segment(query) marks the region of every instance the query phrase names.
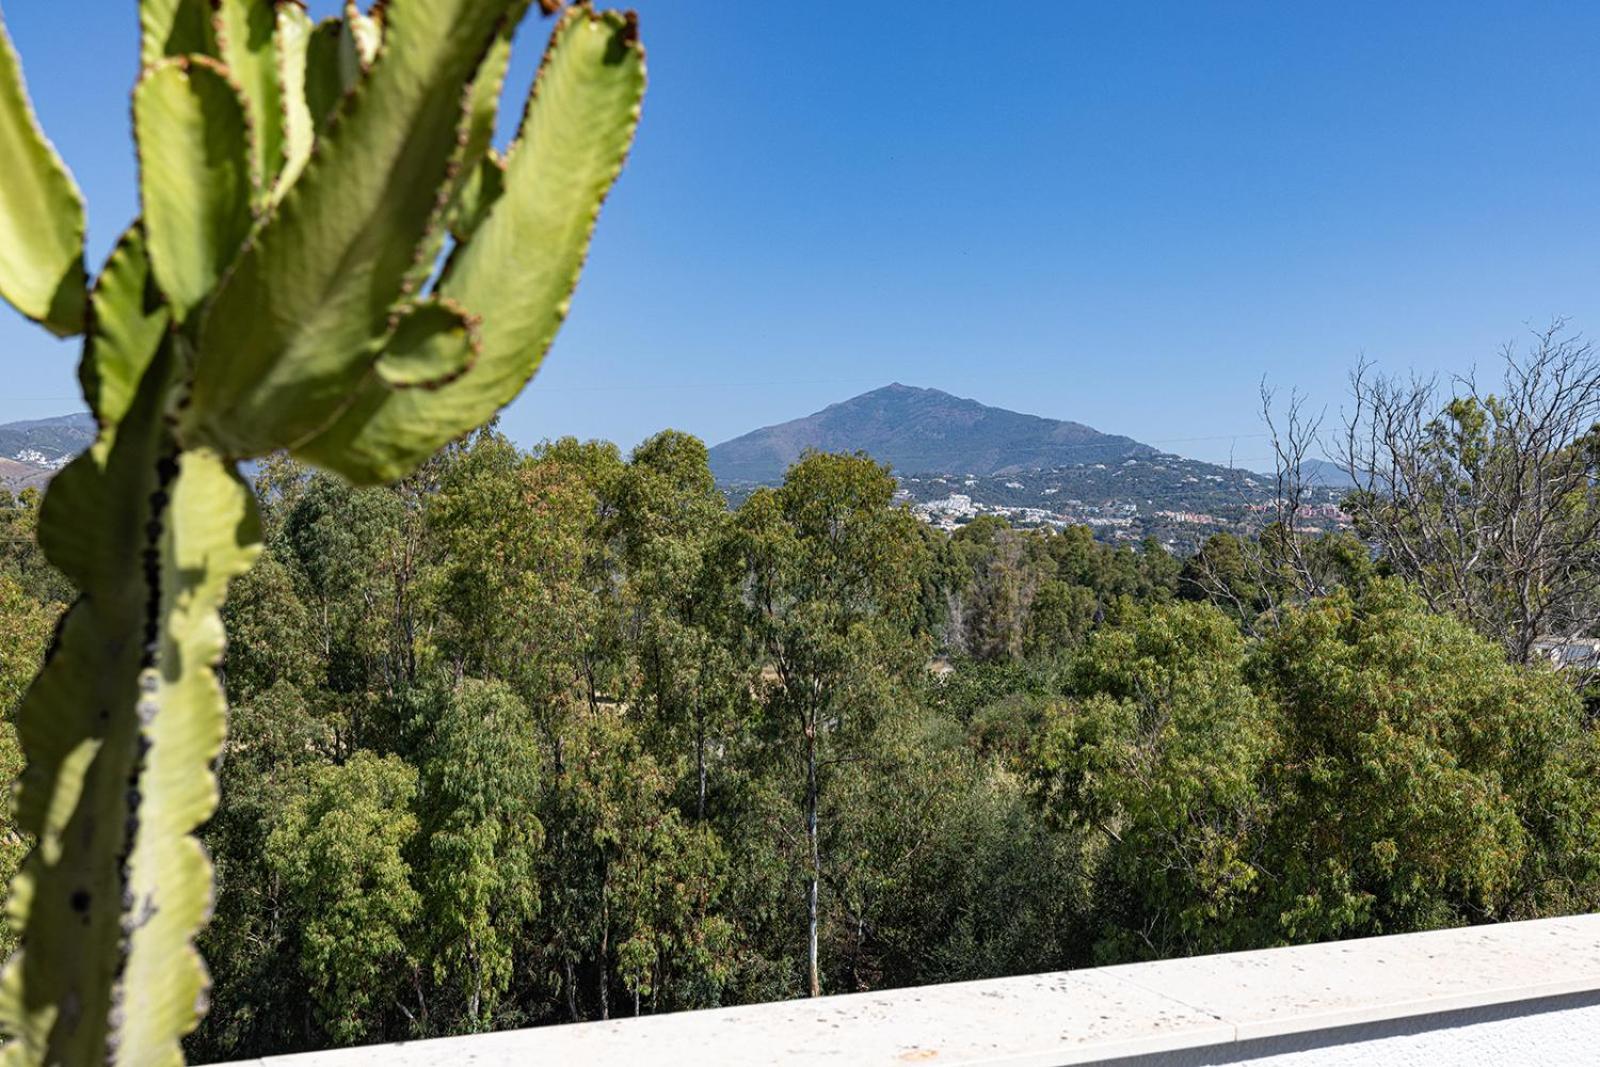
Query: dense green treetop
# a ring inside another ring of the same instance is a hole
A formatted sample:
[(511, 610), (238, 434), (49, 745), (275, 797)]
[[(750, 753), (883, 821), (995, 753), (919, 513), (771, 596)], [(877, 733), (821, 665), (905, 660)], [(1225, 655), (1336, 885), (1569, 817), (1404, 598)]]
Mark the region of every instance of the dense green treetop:
[[(201, 946), (213, 964), (213, 1009), (188, 1051), (210, 1059), (793, 997), (816, 987), (840, 992), (1570, 912), (1600, 907), (1600, 753), (1580, 695), (1563, 675), (1510, 663), (1502, 645), (1430, 606), (1347, 537), (1302, 545), (1328, 591), (1309, 598), (1275, 565), (1281, 543), (1218, 538), (1185, 563), (1156, 547), (1109, 548), (1085, 530), (1023, 531), (982, 519), (947, 537), (895, 505), (890, 474), (863, 456), (808, 455), (783, 484), (727, 509), (696, 439), (669, 430), (624, 456), (609, 444), (561, 440), (523, 453), (492, 427), (459, 442), (394, 488), (356, 489), (278, 457), (259, 470), (266, 557), (233, 591), (226, 672), (233, 732), (219, 770), (229, 799), (204, 831), (223, 891)], [(23, 536), (0, 562), (0, 695), (13, 707), (62, 607), (55, 578)], [(0, 842), (0, 863), (14, 864), (26, 843), (13, 831)], [(25, 529), (28, 503), (0, 513)]]

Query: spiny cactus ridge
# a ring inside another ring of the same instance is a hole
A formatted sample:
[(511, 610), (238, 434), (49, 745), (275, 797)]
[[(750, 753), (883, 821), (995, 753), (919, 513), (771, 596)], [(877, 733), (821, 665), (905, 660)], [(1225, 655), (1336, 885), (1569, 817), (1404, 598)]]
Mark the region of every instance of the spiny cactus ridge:
[(8, 1063), (181, 1063), (181, 1041), (203, 1013), (208, 979), (192, 942), (210, 907), (211, 865), (193, 834), (218, 803), (213, 767), (225, 735), (224, 699), (216, 671), (225, 643), (220, 610), (229, 580), (250, 568), (260, 548), (255, 502), (235, 464), (282, 449), (361, 485), (402, 478), (443, 445), (487, 421), (528, 383), (565, 317), (601, 205), (622, 167), (638, 120), (646, 75), (634, 17), (574, 3), (560, 14), (515, 139), (503, 154), (492, 147), (513, 38), (532, 0), (389, 0), (315, 24), (297, 0), (140, 0), (141, 74), (131, 96), (142, 209), (91, 284), (84, 266), (85, 206), (71, 175), (39, 127), (0, 14), (0, 297), (58, 336), (84, 335), (80, 382), (101, 429), (95, 445), (54, 478), (40, 513), (39, 538), (46, 555), (80, 590), (17, 717), (27, 763), (16, 797), (18, 824), (37, 841), (12, 887), (7, 912), (23, 946), (0, 975), (0, 1018)]

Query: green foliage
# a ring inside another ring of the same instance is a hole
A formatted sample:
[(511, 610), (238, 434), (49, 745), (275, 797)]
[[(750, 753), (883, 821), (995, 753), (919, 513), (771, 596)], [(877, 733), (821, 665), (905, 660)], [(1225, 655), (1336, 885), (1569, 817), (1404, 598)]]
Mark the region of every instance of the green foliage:
[(1253, 567), (1248, 548), (1237, 536), (1220, 532), (1207, 539), (1198, 552), (1183, 563), (1179, 578), (1178, 593), (1183, 599), (1216, 604), (1242, 624), (1248, 624), (1268, 608), (1270, 602), (1259, 568)]
[(725, 502), (711, 478), (706, 447), (694, 437), (667, 430), (641, 444), (631, 456), (625, 473), (616, 481), (617, 513), (613, 526), (630, 580), (623, 595), (635, 621), (640, 661), (636, 699), (653, 707), (652, 722), (661, 742), (679, 752), (694, 753), (696, 818), (704, 819), (716, 751), (737, 728), (747, 703), (747, 681), (737, 655), (724, 642), (740, 612), (736, 590), (725, 578), (723, 553), (730, 544)]
[(544, 832), (535, 812), (538, 790), (538, 751), (529, 712), (503, 684), (469, 681), (443, 697), (422, 752), (421, 849), (425, 857), (419, 870), (424, 912), (430, 918), (425, 949), (437, 981), (459, 1002), (467, 1025), (485, 1025), (493, 1019), (497, 1001), (510, 985), (518, 936), (537, 913), (539, 904), (536, 861)]
[[(297, 498), (271, 501), (273, 542), (298, 554), (305, 586), (279, 566), (250, 587), (237, 617), (258, 653), (239, 655), (234, 679), (219, 677), (224, 592), (263, 548), (257, 503), (234, 469), (238, 461), (288, 449), (352, 480), (371, 483), (411, 476), (442, 446), (488, 420), (528, 382), (565, 317), (603, 199), (618, 175), (638, 121), (645, 66), (634, 17), (573, 4), (558, 21), (521, 129), (493, 183), (483, 179), (513, 37), (527, 0), (393, 0), (314, 29), (301, 6), (256, 0), (141, 0), (141, 75), (131, 97), (143, 213), (118, 243), (92, 291), (83, 266), (84, 204), (33, 116), (16, 55), (0, 24), (0, 150), (10, 170), (0, 197), (0, 296), (58, 334), (87, 334), (79, 378), (101, 429), (96, 444), (55, 479), (36, 519), (43, 555), (79, 595), (16, 719), (27, 761), (18, 796), (17, 826), (38, 842), (15, 880), (8, 914), (23, 945), (0, 978), (0, 1018), (20, 1062), (174, 1063), (206, 997), (206, 974), (191, 943), (209, 907), (210, 863), (192, 835), (218, 804), (211, 766), (224, 740), (223, 684), (277, 710), (324, 686), (308, 737), (329, 738), (344, 777), (316, 774), (285, 815), (313, 839), (325, 826), (357, 829), (392, 851), (412, 835), (378, 833), (387, 812), (410, 804), (410, 788), (356, 750), (399, 725), (396, 709), (417, 684), (419, 496), (358, 496), (324, 478), (274, 483)], [(262, 829), (268, 810), (222, 825), (247, 869), (267, 867), (308, 915), (298, 958), (312, 974), (324, 1032), (342, 1040), (374, 1032), (387, 1011), (365, 998), (374, 977), (404, 955), (405, 877), (383, 857), (326, 857), (347, 880), (369, 870), (396, 899), (362, 901), (360, 879), (345, 886), (350, 913), (312, 914), (314, 863)], [(435, 950), (452, 975), (461, 938), (479, 976), (470, 1014), (505, 985), (505, 946), (480, 947), (473, 924)], [(364, 681), (379, 663), (390, 705), (377, 715)], [(392, 596), (380, 611), (354, 582), (375, 575)], [(486, 833), (443, 817), (440, 842)], [(384, 542), (361, 541), (355, 517), (396, 533)], [(457, 240), (438, 284), (429, 284), (451, 228)], [(329, 668), (316, 677), (305, 668), (319, 639)], [(396, 507), (408, 521), (388, 525), (379, 507)]]
[(354, 1043), (382, 1035), (379, 1022), (385, 1001), (401, 994), (410, 962), (406, 937), (421, 905), (403, 850), (418, 828), (410, 809), (417, 787), (417, 774), (399, 758), (357, 753), (348, 764), (315, 766), (294, 786), (280, 821), (266, 841), (267, 867), (282, 883), (283, 917), (296, 932), (301, 973), (308, 983), (320, 1024), (335, 1041)]
[(865, 756), (862, 745), (870, 737), (878, 715), (925, 659), (929, 642), (915, 628), (920, 616), (920, 582), (932, 565), (914, 519), (907, 510), (891, 506), (895, 485), (888, 471), (865, 457), (810, 453), (791, 468), (780, 490), (760, 490), (747, 499), (734, 520), (732, 553), (748, 591), (741, 627), (746, 642), (768, 667), (761, 689), (766, 729), (783, 743), (801, 803), (808, 923), (807, 981), (812, 996), (820, 993), (822, 901), (826, 849), (823, 830), (835, 768)]
[(1054, 712), (1039, 742), (1034, 774), (1051, 809), (1070, 825), (1093, 827), (1106, 838), (1096, 909), (1104, 926), (1096, 953), (1110, 960), (1219, 950), (1229, 947), (1234, 925), (1257, 888), (1256, 835), (1267, 808), (1260, 780), (1274, 737), (1271, 715), (1244, 681), (1245, 645), (1236, 628), (1214, 611), (1179, 605), (1154, 609), (1096, 637), (1075, 664), (1068, 699)]
[(1069, 527), (1059, 532), (1013, 529), (999, 517), (982, 515), (949, 538), (946, 566), (951, 573), (947, 640), (952, 650), (985, 662), (1045, 658), (1075, 650), (1095, 626), (1118, 615), (1125, 601), (1149, 602), (1166, 599), (1176, 586), (1178, 563), (1158, 543), (1146, 543), (1138, 553), (1126, 546), (1114, 549), (1096, 541), (1088, 527)]
[(1249, 647), (1223, 613), (1206, 605), (1159, 608), (1093, 639), (1075, 665), (1068, 693), (1036, 746), (1031, 774), (1046, 812), (1065, 825), (1092, 829), (1102, 841), (1095, 914), (1098, 959), (1113, 960), (1387, 933), (1591, 908), (1594, 897), (1600, 793), (1595, 784), (1596, 739), (1570, 686), (1553, 674), (1509, 665), (1501, 649), (1456, 620), (1431, 614), (1415, 595), (1391, 579), (1285, 610), (1268, 636)]
[(1280, 620), (1280, 609), (1292, 605), (1305, 605), (1308, 587), (1319, 595), (1344, 588), (1358, 594), (1379, 572), (1367, 545), (1350, 532), (1326, 534), (1310, 540), (1301, 535), (1290, 536), (1281, 524), (1272, 523), (1251, 541), (1223, 532), (1208, 538), (1199, 551), (1181, 564), (1176, 588), (1181, 599), (1214, 604), (1235, 619), (1248, 633), (1273, 629)]
[[(25, 765), (15, 729), (15, 714), (27, 685), (40, 668), (51, 627), (51, 612), (10, 575), (0, 572), (0, 714), (4, 720), (0, 725), (0, 774), (7, 780), (16, 780)], [(11, 824), (0, 829), (0, 878), (8, 885), (16, 874), (27, 848), (27, 840)], [(0, 947), (8, 953), (16, 948), (16, 937), (7, 929), (0, 936)]]
[(1554, 673), (1523, 671), (1505, 662), (1503, 651), (1456, 620), (1431, 614), (1397, 582), (1379, 582), (1361, 597), (1335, 596), (1298, 614), (1259, 650), (1255, 667), (1263, 687), (1283, 709), (1283, 747), (1271, 782), (1279, 806), (1268, 848), (1279, 879), (1272, 897), (1284, 937), (1301, 940), (1421, 929), (1591, 905), (1596, 844), (1595, 742), (1576, 696)]
[[(714, 1005), (730, 971), (731, 923), (714, 911), (726, 875), (726, 857), (714, 836), (684, 819), (670, 804), (671, 780), (643, 749), (636, 735), (613, 710), (574, 718), (562, 738), (563, 763), (548, 800), (546, 823), (560, 830), (551, 837), (548, 855), (552, 917), (563, 934), (551, 961), (569, 1004), (586, 997), (600, 1018), (611, 1016), (613, 992), (619, 988), (633, 999), (633, 1014), (646, 996), (655, 1007), (694, 1007)], [(593, 995), (577, 987), (579, 974), (593, 974)]]
[(827, 884), (832, 905), (824, 932), (830, 987), (842, 992), (1050, 970), (1080, 955), (1081, 924), (1090, 886), (1081, 833), (1056, 833), (1036, 817), (1025, 782), (995, 761), (976, 753), (958, 723), (907, 702), (883, 719), (864, 748), (870, 757), (841, 766), (832, 811)]
[[(970, 595), (1006, 528), (952, 540), (905, 521), (874, 464), (854, 457), (809, 458), (786, 484), (726, 512), (697, 441), (668, 431), (623, 457), (610, 445), (558, 440), (524, 454), (491, 427), (450, 448), (397, 486), (360, 490), (281, 458), (259, 472), (266, 560), (237, 584), (228, 608), (234, 733), (220, 767), (228, 801), (206, 831), (222, 891), (204, 946), (214, 970), (213, 1011), (188, 1051), (210, 1059), (793, 997), (810, 989), (814, 913), (818, 986), (841, 992), (1592, 908), (1599, 889), (1595, 752), (1589, 727), (1560, 677), (1509, 665), (1495, 646), (1354, 566), (1342, 592), (1247, 621), (1212, 604), (1174, 599), (1170, 560), (1100, 547), (1083, 534), (1021, 534), (1019, 565), (1094, 601), (1094, 612), (1071, 637), (984, 662), (939, 656), (938, 635), (955, 630), (928, 609)], [(329, 929), (334, 956), (309, 954), (300, 916), (327, 902), (288, 874), (285, 847), (304, 834), (313, 781), (364, 816), (350, 838), (386, 880), (348, 890), (381, 938)], [(409, 800), (361, 801), (356, 768), (380, 765), (416, 786)]]
[(39, 669), (52, 622), (50, 611), (29, 593), (23, 585), (10, 575), (0, 571), (0, 711), (8, 723), (12, 721), (28, 683)]

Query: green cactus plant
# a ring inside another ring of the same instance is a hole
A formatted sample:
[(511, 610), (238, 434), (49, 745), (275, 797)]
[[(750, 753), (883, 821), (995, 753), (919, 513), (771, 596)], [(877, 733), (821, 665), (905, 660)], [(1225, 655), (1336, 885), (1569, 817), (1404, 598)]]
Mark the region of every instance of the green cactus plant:
[(621, 168), (636, 128), (646, 74), (633, 16), (570, 5), (558, 20), (515, 141), (503, 158), (490, 147), (512, 40), (531, 0), (388, 0), (315, 26), (297, 0), (140, 0), (142, 74), (132, 95), (143, 207), (91, 286), (84, 267), (85, 207), (68, 171), (37, 125), (0, 13), (0, 295), (58, 336), (86, 335), (79, 378), (101, 428), (96, 444), (54, 479), (40, 514), (41, 547), (81, 592), (18, 716), (28, 764), (16, 793), (18, 823), (38, 841), (12, 887), (8, 913), (23, 946), (0, 977), (0, 1020), (16, 1063), (181, 1063), (181, 1040), (203, 1012), (207, 977), (192, 942), (209, 908), (210, 865), (193, 833), (218, 803), (212, 766), (225, 736), (223, 696), (214, 671), (225, 646), (219, 611), (229, 580), (249, 568), (259, 549), (255, 503), (236, 463), (282, 449), (363, 485), (397, 479), (510, 402), (531, 378), (564, 318), (601, 204)]

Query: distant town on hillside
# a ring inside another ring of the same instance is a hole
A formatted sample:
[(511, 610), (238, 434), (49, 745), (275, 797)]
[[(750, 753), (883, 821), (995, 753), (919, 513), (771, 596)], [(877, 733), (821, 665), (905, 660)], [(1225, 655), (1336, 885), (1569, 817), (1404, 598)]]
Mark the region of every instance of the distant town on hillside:
[[(737, 504), (756, 486), (779, 484), (786, 469), (807, 451), (864, 452), (893, 469), (900, 487), (899, 498), (930, 524), (950, 531), (982, 515), (996, 515), (1019, 527), (1087, 526), (1107, 543), (1140, 543), (1151, 537), (1175, 553), (1188, 555), (1215, 532), (1253, 533), (1278, 513), (1275, 475), (1191, 459), (1079, 423), (1012, 412), (939, 391), (896, 383), (857, 396), (800, 419), (759, 429), (709, 449), (712, 469), (731, 503)], [(0, 487), (15, 492), (45, 486), (51, 475), (94, 440), (95, 422), (86, 413), (0, 425)], [(1338, 505), (1349, 484), (1335, 464), (1320, 461), (1304, 473), (1310, 486), (1296, 516), (1296, 525), (1309, 534), (1347, 528), (1350, 521)]]
[[(1020, 527), (1088, 526), (1104, 541), (1138, 543), (1152, 537), (1177, 554), (1190, 554), (1214, 532), (1252, 533), (1277, 515), (1278, 486), (1275, 475), (1204, 462), (1161, 451), (1127, 437), (1104, 433), (1080, 423), (1059, 421), (1000, 409), (934, 389), (894, 384), (861, 395), (800, 419), (752, 432), (710, 449), (712, 471), (735, 502), (756, 486), (778, 484), (786, 468), (808, 450), (864, 452), (894, 468), (902, 497), (927, 523), (952, 530), (982, 515), (996, 515)], [(1317, 460), (1301, 472), (1308, 485), (1295, 524), (1309, 534), (1347, 528), (1350, 520), (1338, 506), (1350, 483), (1336, 464)]]

